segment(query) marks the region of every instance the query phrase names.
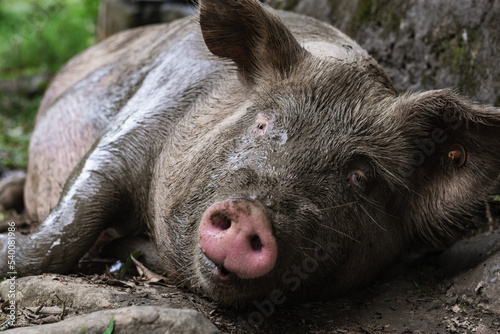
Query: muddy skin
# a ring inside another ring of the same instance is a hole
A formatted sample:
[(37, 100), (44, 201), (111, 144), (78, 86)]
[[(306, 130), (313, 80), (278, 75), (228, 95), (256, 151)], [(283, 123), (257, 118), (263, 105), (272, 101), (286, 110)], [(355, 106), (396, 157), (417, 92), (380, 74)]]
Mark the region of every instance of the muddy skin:
[[(68, 273), (92, 246), (102, 230), (113, 227), (127, 238), (148, 236), (156, 253), (145, 263), (172, 280), (219, 301), (239, 306), (264, 297), (276, 302), (342, 294), (371, 280), (416, 239), (436, 240), (444, 237), (465, 215), (482, 203), (500, 169), (500, 111), (494, 107), (478, 105), (448, 90), (400, 95), (375, 61), (353, 41), (333, 27), (307, 17), (271, 10), (256, 1), (202, 0), (199, 18), (127, 31), (104, 41), (71, 60), (54, 80), (41, 105), (31, 143), (24, 202), (32, 218), (44, 221), (37, 231), (18, 245), (17, 271), (22, 275), (46, 272)], [(458, 144), (468, 156), (460, 166), (450, 155)], [(7, 272), (6, 263), (0, 263), (0, 272)], [(4, 238), (2, 256), (6, 256), (7, 243)]]

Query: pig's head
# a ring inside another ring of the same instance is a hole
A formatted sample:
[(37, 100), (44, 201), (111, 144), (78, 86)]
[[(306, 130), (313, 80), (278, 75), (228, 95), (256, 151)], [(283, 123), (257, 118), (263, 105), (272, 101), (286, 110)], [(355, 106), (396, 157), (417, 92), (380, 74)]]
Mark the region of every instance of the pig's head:
[(215, 87), (219, 98), (213, 96), (194, 107), (204, 115), (189, 117), (177, 127), (171, 143), (163, 152), (156, 166), (153, 193), (155, 221), (152, 234), (168, 271), (192, 287), (226, 303), (240, 304), (259, 298), (270, 298), (280, 302), (287, 298), (300, 298), (326, 290), (339, 293), (365, 282), (392, 260), (415, 235), (431, 238), (444, 233), (481, 202), (498, 174), (500, 159), (498, 139), (500, 115), (496, 108), (472, 104), (448, 90), (398, 95), (385, 74), (371, 58), (354, 50), (341, 59), (316, 55), (302, 46), (283, 23), (256, 1), (203, 0), (200, 10), (200, 23), (205, 44), (213, 54), (234, 63), (238, 78), (228, 77), (235, 85)]

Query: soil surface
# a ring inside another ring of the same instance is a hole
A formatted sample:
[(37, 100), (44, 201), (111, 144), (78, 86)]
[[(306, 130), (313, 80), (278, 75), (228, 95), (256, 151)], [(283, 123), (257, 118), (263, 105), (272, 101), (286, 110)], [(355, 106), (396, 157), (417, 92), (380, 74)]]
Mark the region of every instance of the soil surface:
[[(134, 306), (159, 306), (171, 309), (190, 309), (200, 312), (223, 333), (392, 333), (476, 333), (489, 334), (500, 333), (500, 273), (500, 228), (465, 239), (444, 251), (425, 251), (405, 256), (369, 286), (337, 299), (277, 306), (261, 301), (246, 309), (233, 309), (219, 304), (178, 287), (163, 283), (149, 283), (143, 278), (133, 277), (118, 281), (112, 274), (74, 275), (59, 275), (49, 274), (20, 278), (16, 282), (18, 315), (17, 326), (30, 326), (70, 319), (101, 310), (106, 310)], [(0, 285), (0, 301), (3, 311), (0, 315), (0, 328), (6, 322), (8, 311), (8, 280)], [(51, 333), (50, 325), (37, 326), (41, 333)]]

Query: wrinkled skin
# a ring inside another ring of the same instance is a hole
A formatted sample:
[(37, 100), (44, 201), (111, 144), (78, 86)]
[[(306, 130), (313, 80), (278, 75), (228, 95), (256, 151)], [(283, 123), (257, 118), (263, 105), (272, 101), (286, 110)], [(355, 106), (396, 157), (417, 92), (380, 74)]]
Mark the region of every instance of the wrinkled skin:
[[(201, 293), (229, 304), (241, 305), (262, 297), (274, 302), (343, 293), (368, 281), (398, 256), (412, 240), (440, 238), (485, 199), (500, 169), (499, 109), (474, 104), (448, 90), (399, 95), (375, 61), (354, 42), (334, 28), (309, 18), (282, 12), (274, 12), (253, 0), (206, 0), (201, 2), (199, 23), (189, 18), (171, 24), (133, 30), (113, 37), (77, 56), (56, 76), (41, 105), (31, 143), (25, 203), (31, 216), (44, 222), (34, 234), (18, 242), (16, 270), (23, 275), (50, 272), (68, 273), (90, 248), (104, 229), (113, 227), (125, 237), (138, 240), (145, 236), (152, 246), (144, 261), (154, 270)], [(125, 253), (137, 245), (129, 241), (120, 249)], [(1, 273), (9, 270), (4, 263), (0, 264)], [(465, 161), (458, 159), (455, 144)]]

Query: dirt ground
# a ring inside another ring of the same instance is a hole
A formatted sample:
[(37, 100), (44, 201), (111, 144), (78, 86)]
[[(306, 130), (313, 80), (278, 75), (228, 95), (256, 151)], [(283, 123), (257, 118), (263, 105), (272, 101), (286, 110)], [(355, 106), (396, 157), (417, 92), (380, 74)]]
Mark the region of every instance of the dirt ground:
[[(500, 333), (500, 279), (500, 230), (496, 221), (494, 231), (479, 234), (472, 238), (463, 240), (446, 251), (423, 251), (419, 253), (408, 254), (370, 285), (346, 296), (328, 301), (317, 301), (273, 307), (264, 304), (252, 306), (246, 309), (235, 310), (196, 295), (184, 289), (166, 284), (150, 284), (136, 277), (120, 281), (107, 274), (81, 275), (57, 275), (49, 274), (18, 279), (18, 326), (54, 322), (104, 309), (141, 305), (161, 306), (171, 308), (185, 308), (199, 311), (212, 321), (222, 333), (361, 333), (365, 334), (386, 333), (474, 333), (489, 334)], [(1, 303), (4, 313), (0, 313), (0, 328), (6, 320), (6, 291), (0, 286)], [(42, 306), (55, 308), (51, 314), (33, 313)], [(21, 216), (12, 218), (22, 220)]]

